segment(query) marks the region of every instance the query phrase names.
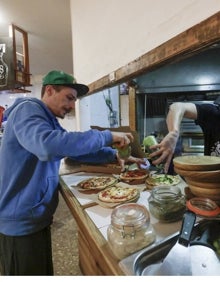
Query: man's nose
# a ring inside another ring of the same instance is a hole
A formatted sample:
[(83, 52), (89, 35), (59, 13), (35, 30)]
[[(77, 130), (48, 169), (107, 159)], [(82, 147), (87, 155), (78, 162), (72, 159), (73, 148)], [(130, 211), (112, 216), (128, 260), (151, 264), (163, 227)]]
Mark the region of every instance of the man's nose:
[(73, 100), (70, 104), (70, 108), (73, 109), (75, 108), (75, 101)]

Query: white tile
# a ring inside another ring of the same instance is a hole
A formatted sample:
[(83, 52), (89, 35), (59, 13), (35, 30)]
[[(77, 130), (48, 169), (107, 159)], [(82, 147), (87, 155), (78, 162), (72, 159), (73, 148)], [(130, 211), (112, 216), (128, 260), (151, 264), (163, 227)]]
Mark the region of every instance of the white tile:
[(104, 227), (109, 225), (111, 221), (111, 214), (113, 209), (105, 208), (98, 205), (96, 206), (95, 206), (85, 209), (85, 213), (86, 212), (97, 227), (98, 228)]

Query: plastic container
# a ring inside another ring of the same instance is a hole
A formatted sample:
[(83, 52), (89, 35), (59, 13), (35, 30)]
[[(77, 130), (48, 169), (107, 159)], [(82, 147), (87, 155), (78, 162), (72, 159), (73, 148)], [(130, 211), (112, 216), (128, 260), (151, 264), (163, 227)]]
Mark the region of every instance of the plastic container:
[(123, 148), (119, 148), (117, 147), (118, 154), (120, 158), (126, 160), (130, 157), (131, 153), (131, 146), (129, 145), (127, 146), (126, 146)]
[(148, 154), (150, 154), (155, 151), (149, 148), (152, 146), (158, 144), (158, 143), (155, 136), (154, 135), (150, 135), (146, 137), (145, 137), (143, 141), (143, 145), (145, 146), (145, 149)]
[(111, 220), (111, 225), (109, 225), (107, 232), (108, 240), (112, 250), (118, 259), (122, 259), (139, 250), (149, 245), (154, 242), (156, 237), (153, 229), (150, 223), (150, 214), (145, 206), (134, 203), (130, 203), (128, 204), (123, 204), (117, 207), (112, 211)]
[(148, 199), (150, 213), (161, 222), (174, 222), (179, 220), (182, 219), (184, 213), (186, 209), (186, 203), (185, 196), (182, 194), (180, 189), (176, 186), (156, 186), (152, 189), (150, 197)]
[[(149, 155), (155, 151), (159, 150), (157, 149), (150, 149), (151, 146), (159, 144), (158, 143), (158, 142), (155, 136), (154, 135), (150, 135), (146, 137), (145, 137), (143, 141), (143, 143), (145, 150), (146, 153), (148, 158), (149, 158)], [(157, 171), (161, 171), (161, 173), (164, 169), (164, 164), (162, 163), (158, 165), (156, 165), (156, 167)], [(159, 157), (155, 156), (157, 157), (152, 157), (150, 160), (151, 162), (157, 159)]]

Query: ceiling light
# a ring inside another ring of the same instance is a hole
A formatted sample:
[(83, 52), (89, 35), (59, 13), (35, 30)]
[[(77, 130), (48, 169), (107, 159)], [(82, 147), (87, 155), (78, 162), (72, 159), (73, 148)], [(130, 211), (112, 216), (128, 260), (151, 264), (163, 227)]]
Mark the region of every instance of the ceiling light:
[(9, 36), (11, 39), (13, 35), (12, 32), (12, 25), (9, 25)]

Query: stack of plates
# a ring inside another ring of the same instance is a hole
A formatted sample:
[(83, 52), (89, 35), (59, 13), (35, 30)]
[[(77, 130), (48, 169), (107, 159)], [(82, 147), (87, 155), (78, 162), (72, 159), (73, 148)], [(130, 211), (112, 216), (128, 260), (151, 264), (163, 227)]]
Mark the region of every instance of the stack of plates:
[(208, 156), (201, 156), (189, 155), (187, 156), (175, 157), (173, 161), (174, 165), (174, 169), (176, 173), (182, 176), (188, 185), (191, 191), (195, 196), (208, 198), (220, 203), (220, 157)]

